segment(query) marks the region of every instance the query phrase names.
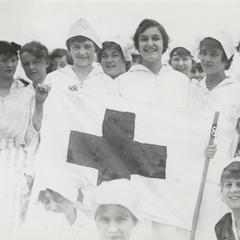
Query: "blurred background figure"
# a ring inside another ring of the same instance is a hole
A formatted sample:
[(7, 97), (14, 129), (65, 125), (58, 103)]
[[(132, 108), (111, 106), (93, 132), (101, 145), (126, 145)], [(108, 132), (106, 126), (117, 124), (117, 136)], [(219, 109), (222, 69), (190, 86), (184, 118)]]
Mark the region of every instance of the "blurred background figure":
[(103, 42), (101, 51), (100, 52), (99, 60), (102, 66), (104, 72), (112, 78), (114, 79), (120, 75), (126, 72), (131, 66), (132, 60), (131, 51), (130, 53), (131, 47), (131, 45), (124, 39), (120, 36), (115, 36), (107, 39), (107, 41)]
[(191, 78), (191, 72), (193, 64), (193, 48), (190, 43), (189, 43), (185, 41), (174, 41), (176, 42), (172, 42), (169, 46), (169, 63), (174, 70), (181, 72), (186, 75), (190, 80)]
[(32, 81), (34, 88), (36, 88), (37, 84), (38, 84), (42, 83), (45, 79), (47, 74), (47, 68), (49, 64), (49, 56), (47, 47), (41, 43), (36, 41), (32, 41), (30, 42), (25, 44), (22, 48), (20, 52), (20, 58), (22, 65), (22, 66), (27, 77)]
[(50, 63), (48, 69), (47, 67), (47, 72), (49, 73), (56, 70), (60, 68), (62, 68), (69, 64), (69, 65), (73, 65), (73, 60), (71, 55), (69, 51), (65, 49), (61, 48), (55, 48), (50, 55)]
[(134, 48), (132, 48), (131, 51), (132, 61), (132, 65), (139, 64), (143, 63), (142, 62), (142, 59), (140, 53)]
[(206, 74), (203, 70), (202, 66), (200, 62), (194, 62), (191, 70), (191, 79), (194, 79), (200, 82), (206, 75)]

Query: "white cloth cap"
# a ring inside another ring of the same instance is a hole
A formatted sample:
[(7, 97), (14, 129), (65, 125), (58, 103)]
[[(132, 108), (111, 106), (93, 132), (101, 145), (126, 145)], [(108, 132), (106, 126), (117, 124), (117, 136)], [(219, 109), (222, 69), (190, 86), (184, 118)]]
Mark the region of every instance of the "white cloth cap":
[(212, 38), (216, 40), (221, 44), (226, 55), (229, 60), (234, 54), (235, 49), (234, 44), (234, 42), (233, 37), (227, 32), (222, 30), (220, 31), (215, 32), (205, 35), (204, 36), (201, 40), (205, 39), (206, 38)]
[(99, 48), (102, 48), (102, 44), (97, 35), (97, 34), (90, 24), (84, 19), (82, 18), (78, 20), (72, 25), (68, 34), (67, 40), (68, 40), (73, 37), (80, 36), (82, 36), (87, 38), (94, 42)]
[(113, 35), (115, 36), (111, 36), (107, 38), (104, 42), (113, 42), (119, 44), (123, 53), (123, 54), (125, 61), (132, 61), (131, 50), (133, 47), (133, 43), (130, 42), (130, 40), (128, 41), (121, 36), (119, 35)]
[(187, 41), (181, 40), (177, 40), (179, 41), (172, 41), (169, 45), (169, 56), (173, 50), (177, 48), (181, 48), (180, 47), (185, 49), (189, 51), (192, 57), (193, 55), (194, 57), (194, 48), (192, 44)]
[(136, 190), (132, 184), (128, 179), (116, 179), (118, 180), (114, 180), (101, 183), (97, 188), (95, 194), (93, 198), (93, 203), (95, 210), (100, 205), (110, 204), (119, 205), (120, 205), (126, 208), (139, 220), (142, 218), (140, 199), (138, 195)]
[(76, 180), (75, 176), (69, 171), (65, 168), (57, 168), (57, 166), (54, 170), (53, 168), (52, 171), (48, 171), (48, 170), (43, 173), (41, 173), (41, 182), (39, 185), (40, 191), (48, 189), (50, 189), (58, 193), (69, 200), (74, 203), (76, 203), (78, 199), (79, 190), (80, 188), (79, 184)]

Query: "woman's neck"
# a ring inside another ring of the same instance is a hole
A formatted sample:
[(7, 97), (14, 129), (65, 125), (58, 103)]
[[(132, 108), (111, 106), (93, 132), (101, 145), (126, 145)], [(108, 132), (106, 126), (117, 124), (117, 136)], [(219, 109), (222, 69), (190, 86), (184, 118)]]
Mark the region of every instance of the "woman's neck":
[(207, 74), (206, 80), (206, 84), (208, 89), (211, 90), (224, 80), (226, 77), (226, 75), (224, 71), (222, 72), (221, 72), (213, 74)]
[(155, 62), (152, 62), (144, 61), (144, 59), (142, 64), (146, 67), (152, 72), (157, 75), (159, 72), (162, 66), (161, 59), (160, 60)]
[(92, 71), (93, 67), (92, 65), (89, 65), (85, 67), (80, 67), (77, 65), (73, 65), (72, 68), (73, 70), (76, 74), (80, 81), (84, 81), (91, 71)]

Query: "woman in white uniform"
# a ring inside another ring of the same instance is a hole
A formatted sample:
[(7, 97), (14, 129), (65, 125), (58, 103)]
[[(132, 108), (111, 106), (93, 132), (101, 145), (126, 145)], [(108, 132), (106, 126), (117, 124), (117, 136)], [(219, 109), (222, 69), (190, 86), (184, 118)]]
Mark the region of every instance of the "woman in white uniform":
[(162, 56), (168, 48), (169, 37), (161, 24), (154, 20), (148, 19), (144, 19), (139, 25), (133, 37), (135, 47), (139, 52), (142, 58), (142, 64), (132, 66), (127, 73), (121, 75), (116, 79), (116, 83), (118, 90), (118, 94), (122, 97), (148, 102), (158, 102), (167, 106), (185, 108), (187, 107), (189, 84), (188, 78), (184, 75), (162, 64)]
[(31, 150), (31, 143), (38, 134), (35, 130), (32, 124), (32, 111), (34, 100), (34, 92), (25, 85), (27, 85), (25, 81), (14, 79), (14, 75), (18, 62), (18, 51), (20, 50), (21, 46), (14, 43), (10, 43), (5, 41), (0, 41), (0, 213), (0, 239), (9, 239), (13, 230), (22, 222), (24, 214), (26, 199), (26, 197), (29, 193), (29, 188), (27, 182), (27, 176), (29, 171), (28, 154)]
[(220, 154), (219, 156), (217, 151), (216, 159), (211, 162), (205, 188), (198, 226), (196, 237), (196, 239), (210, 239), (214, 238), (213, 231), (214, 225), (224, 210), (224, 205), (219, 201), (218, 190), (218, 181), (221, 170), (233, 156), (236, 149), (237, 141), (236, 143), (237, 135), (236, 128), (238, 119), (240, 115), (240, 100), (239, 96), (240, 92), (240, 85), (235, 77), (227, 76), (225, 72), (230, 67), (234, 53), (234, 43), (232, 38), (226, 31), (219, 31), (206, 36), (200, 41), (199, 48), (200, 52), (199, 54), (201, 63), (206, 76), (199, 84), (192, 89), (191, 102), (193, 109), (200, 111), (206, 111), (213, 114), (216, 110), (220, 112), (220, 119), (219, 128), (224, 135), (224, 139), (219, 136), (216, 140)]
[(95, 62), (97, 58), (97, 54), (102, 46), (102, 45), (96, 33), (90, 24), (84, 19), (80, 19), (71, 26), (66, 43), (68, 49), (73, 59), (73, 65), (68, 65), (65, 67), (57, 70), (47, 75), (45, 82), (46, 84), (50, 83), (52, 86), (52, 88), (57, 87), (69, 88), (72, 90), (82, 90), (95, 95), (99, 95), (103, 93), (107, 87), (112, 81), (110, 77), (103, 72), (101, 65)]

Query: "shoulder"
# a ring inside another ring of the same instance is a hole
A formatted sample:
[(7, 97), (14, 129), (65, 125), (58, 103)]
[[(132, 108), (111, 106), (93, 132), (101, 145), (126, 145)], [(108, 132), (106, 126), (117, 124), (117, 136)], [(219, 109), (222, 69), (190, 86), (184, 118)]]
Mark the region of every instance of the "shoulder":
[(231, 213), (228, 213), (226, 214), (219, 220), (215, 226), (215, 232), (217, 236), (221, 236), (219, 235), (224, 234), (226, 233), (230, 231), (228, 230), (232, 230), (232, 218)]
[(127, 72), (122, 74), (114, 80), (117, 81), (122, 82), (132, 80), (130, 81), (138, 80), (142, 78), (146, 79), (146, 77), (148, 77), (153, 76), (141, 65), (133, 65)]
[(175, 79), (179, 81), (183, 81), (184, 82), (189, 83), (189, 81), (190, 81), (186, 75), (180, 72), (168, 67), (164, 67), (163, 71), (163, 75), (166, 75), (164, 76), (172, 79), (175, 80)]

